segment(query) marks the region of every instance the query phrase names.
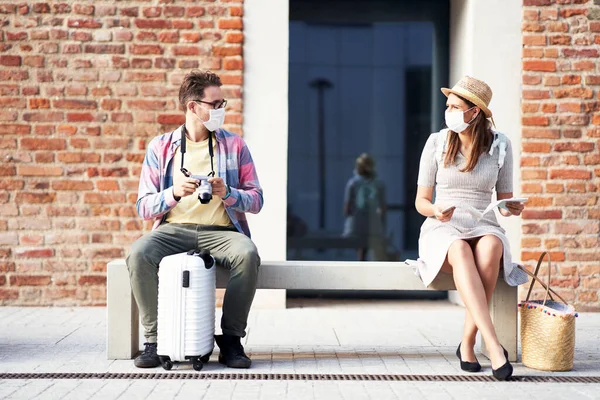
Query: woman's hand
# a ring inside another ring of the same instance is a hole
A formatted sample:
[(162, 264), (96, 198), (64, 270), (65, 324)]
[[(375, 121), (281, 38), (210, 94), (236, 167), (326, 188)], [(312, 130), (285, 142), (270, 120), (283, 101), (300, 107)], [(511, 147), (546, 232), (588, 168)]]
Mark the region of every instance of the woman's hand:
[(433, 205), (434, 215), (434, 217), (438, 219), (441, 222), (447, 222), (451, 220), (455, 208), (454, 206), (450, 207), (439, 205)]
[(524, 203), (516, 202), (507, 202), (506, 205), (507, 209), (504, 209), (500, 208), (499, 210), (502, 215), (508, 217), (513, 215), (516, 216), (522, 215), (521, 214), (525, 206)]

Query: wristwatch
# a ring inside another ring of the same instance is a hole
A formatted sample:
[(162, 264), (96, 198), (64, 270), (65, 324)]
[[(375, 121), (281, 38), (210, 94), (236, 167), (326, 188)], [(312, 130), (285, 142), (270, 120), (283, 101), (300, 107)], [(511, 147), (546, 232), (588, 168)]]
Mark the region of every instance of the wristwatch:
[(226, 185), (226, 194), (223, 198), (222, 196), (222, 200), (226, 200), (230, 195), (231, 193), (230, 186), (228, 185)]

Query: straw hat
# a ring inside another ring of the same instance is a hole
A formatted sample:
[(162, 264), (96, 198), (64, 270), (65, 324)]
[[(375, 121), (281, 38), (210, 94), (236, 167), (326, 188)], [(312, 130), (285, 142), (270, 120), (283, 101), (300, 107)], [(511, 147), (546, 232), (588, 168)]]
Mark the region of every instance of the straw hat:
[(492, 90), (486, 83), (482, 81), (469, 76), (464, 76), (452, 89), (444, 88), (440, 89), (447, 98), (451, 92), (463, 98), (468, 100), (480, 108), (484, 113), (487, 118), (492, 118), (492, 113), (488, 107), (492, 97)]

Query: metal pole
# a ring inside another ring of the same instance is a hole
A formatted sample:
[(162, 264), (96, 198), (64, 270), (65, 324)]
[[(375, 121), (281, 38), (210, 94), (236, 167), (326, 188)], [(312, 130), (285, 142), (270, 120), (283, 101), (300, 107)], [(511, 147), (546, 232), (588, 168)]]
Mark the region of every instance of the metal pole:
[(325, 116), (324, 93), (325, 90), (333, 87), (331, 82), (323, 78), (314, 79), (310, 84), (310, 86), (317, 89), (318, 93), (317, 105), (318, 115), (318, 126), (317, 139), (318, 149), (318, 168), (319, 190), (319, 230), (325, 230), (325, 184), (326, 165), (325, 154)]

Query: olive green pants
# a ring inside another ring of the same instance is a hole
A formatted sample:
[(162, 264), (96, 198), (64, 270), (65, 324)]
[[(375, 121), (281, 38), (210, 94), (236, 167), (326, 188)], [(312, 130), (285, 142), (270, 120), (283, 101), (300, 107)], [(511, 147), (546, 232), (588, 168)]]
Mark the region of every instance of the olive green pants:
[(153, 231), (146, 234), (133, 243), (126, 261), (130, 276), (130, 281), (134, 297), (138, 306), (147, 341), (151, 343), (156, 342), (157, 332), (158, 272), (159, 264), (163, 257), (196, 249), (205, 249), (210, 251), (219, 266), (230, 270), (230, 277), (224, 297), (221, 327), (224, 334), (244, 337), (249, 312), (255, 293), (260, 258), (253, 242), (246, 236), (233, 229), (187, 224), (164, 223)]

